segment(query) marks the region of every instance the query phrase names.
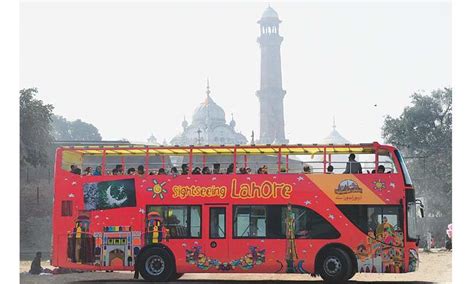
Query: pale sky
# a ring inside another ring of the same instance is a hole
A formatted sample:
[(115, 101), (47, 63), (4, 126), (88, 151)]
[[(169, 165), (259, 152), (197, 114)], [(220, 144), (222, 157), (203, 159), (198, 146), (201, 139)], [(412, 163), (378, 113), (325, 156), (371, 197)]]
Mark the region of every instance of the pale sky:
[[(145, 141), (153, 133), (160, 141), (169, 140), (182, 130), (181, 125), (184, 116), (190, 121), (195, 108), (205, 99), (206, 78), (210, 80), (211, 98), (226, 111), (227, 123), (233, 112), (237, 129), (249, 139), (252, 130), (259, 136), (259, 103), (255, 93), (259, 88), (260, 68), (260, 50), (256, 40), (259, 35), (258, 20), (269, 2), (220, 3), (204, 2), (106, 2), (23, 2), (20, 7), (20, 88), (38, 87), (40, 99), (55, 106), (54, 112), (70, 120), (81, 119), (95, 125), (106, 140), (126, 138), (132, 141)], [(270, 2), (281, 20), (280, 34), (284, 39), (281, 47), (283, 86), (287, 93), (284, 100), (286, 137), (293, 143), (317, 143), (330, 133), (335, 115), (337, 129), (344, 137), (354, 143), (380, 141), (384, 115), (398, 116), (410, 102), (409, 96), (414, 92), (451, 86), (451, 4), (445, 1), (399, 2), (328, 2)]]

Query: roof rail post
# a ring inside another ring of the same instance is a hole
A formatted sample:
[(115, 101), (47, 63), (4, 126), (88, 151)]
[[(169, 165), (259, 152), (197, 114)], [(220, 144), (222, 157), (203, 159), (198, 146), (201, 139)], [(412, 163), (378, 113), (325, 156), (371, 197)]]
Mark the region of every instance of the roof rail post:
[(238, 146), (234, 145), (233, 161), (233, 174), (236, 174), (237, 158), (237, 150), (236, 152), (237, 147)]
[(327, 169), (326, 165), (327, 163), (326, 154), (326, 146), (324, 146), (323, 162), (323, 173), (326, 174), (326, 167)]
[(103, 152), (102, 155), (102, 169), (101, 174), (103, 177), (106, 173), (106, 150), (104, 149), (101, 151)]
[(193, 147), (191, 144), (189, 154), (189, 162), (188, 175), (190, 175), (193, 169)]
[(146, 149), (145, 162), (145, 175), (148, 175), (149, 173), (149, 147), (150, 146), (146, 145)]
[(281, 173), (281, 145), (278, 149), (278, 174)]
[(379, 160), (379, 156), (378, 152), (379, 148), (380, 145), (376, 142), (374, 142), (374, 146), (375, 158), (375, 171), (377, 174)]

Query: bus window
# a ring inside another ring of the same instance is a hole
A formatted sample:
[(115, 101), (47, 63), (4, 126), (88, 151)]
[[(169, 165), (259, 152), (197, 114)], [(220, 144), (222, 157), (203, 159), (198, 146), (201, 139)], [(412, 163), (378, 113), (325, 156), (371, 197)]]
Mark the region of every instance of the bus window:
[(376, 236), (382, 234), (387, 227), (399, 232), (402, 228), (401, 223), (401, 206), (369, 206), (367, 210), (368, 215), (368, 223), (369, 231), (374, 231)]
[[(310, 209), (305, 207), (299, 206), (292, 206), (291, 210), (295, 216), (295, 238), (310, 239), (334, 239), (339, 237), (340, 233), (326, 220), (322, 216)], [(287, 206), (282, 206), (282, 222), (286, 221), (288, 211)], [(286, 223), (284, 227), (286, 230)]]
[(252, 238), (257, 237), (266, 237), (266, 210), (265, 206), (234, 206), (234, 237), (240, 238), (244, 237), (248, 237)]
[(201, 206), (148, 206), (148, 212), (158, 212), (160, 216), (163, 216), (164, 223), (165, 227), (169, 230), (169, 235), (170, 239), (191, 238), (201, 238)]
[(220, 208), (210, 208), (210, 238), (225, 238), (226, 236), (226, 212), (225, 214), (226, 208), (222, 207), (218, 207)]

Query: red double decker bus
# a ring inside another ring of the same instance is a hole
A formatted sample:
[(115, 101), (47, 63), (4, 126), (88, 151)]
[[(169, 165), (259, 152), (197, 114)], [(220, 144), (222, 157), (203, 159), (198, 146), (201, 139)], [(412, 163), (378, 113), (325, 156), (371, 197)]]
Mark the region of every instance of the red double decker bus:
[(418, 266), (415, 190), (400, 152), (392, 146), (375, 143), (367, 144), (335, 145), (273, 145), (197, 146), (179, 147), (136, 145), (59, 147), (56, 153), (53, 219), (52, 266), (88, 270), (120, 270), (137, 271), (145, 280), (166, 281), (179, 278), (183, 273), (213, 272), (240, 273), (306, 273), (319, 276), (328, 281), (346, 281), (356, 273), (401, 273), (414, 271)]

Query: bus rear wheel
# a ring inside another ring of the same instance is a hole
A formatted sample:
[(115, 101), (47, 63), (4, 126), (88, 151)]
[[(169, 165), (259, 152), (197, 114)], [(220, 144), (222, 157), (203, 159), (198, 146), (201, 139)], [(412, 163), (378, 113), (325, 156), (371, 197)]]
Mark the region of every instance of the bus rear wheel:
[(352, 275), (353, 269), (350, 257), (344, 250), (337, 248), (331, 248), (324, 252), (322, 256), (318, 260), (318, 271), (323, 280), (327, 282), (334, 283), (342, 283), (350, 279)]
[(141, 275), (145, 280), (150, 281), (163, 281), (163, 282), (171, 280), (175, 273), (175, 265), (172, 257), (169, 252), (162, 248), (156, 247), (152, 247), (141, 253), (139, 258), (138, 265), (138, 269)]

